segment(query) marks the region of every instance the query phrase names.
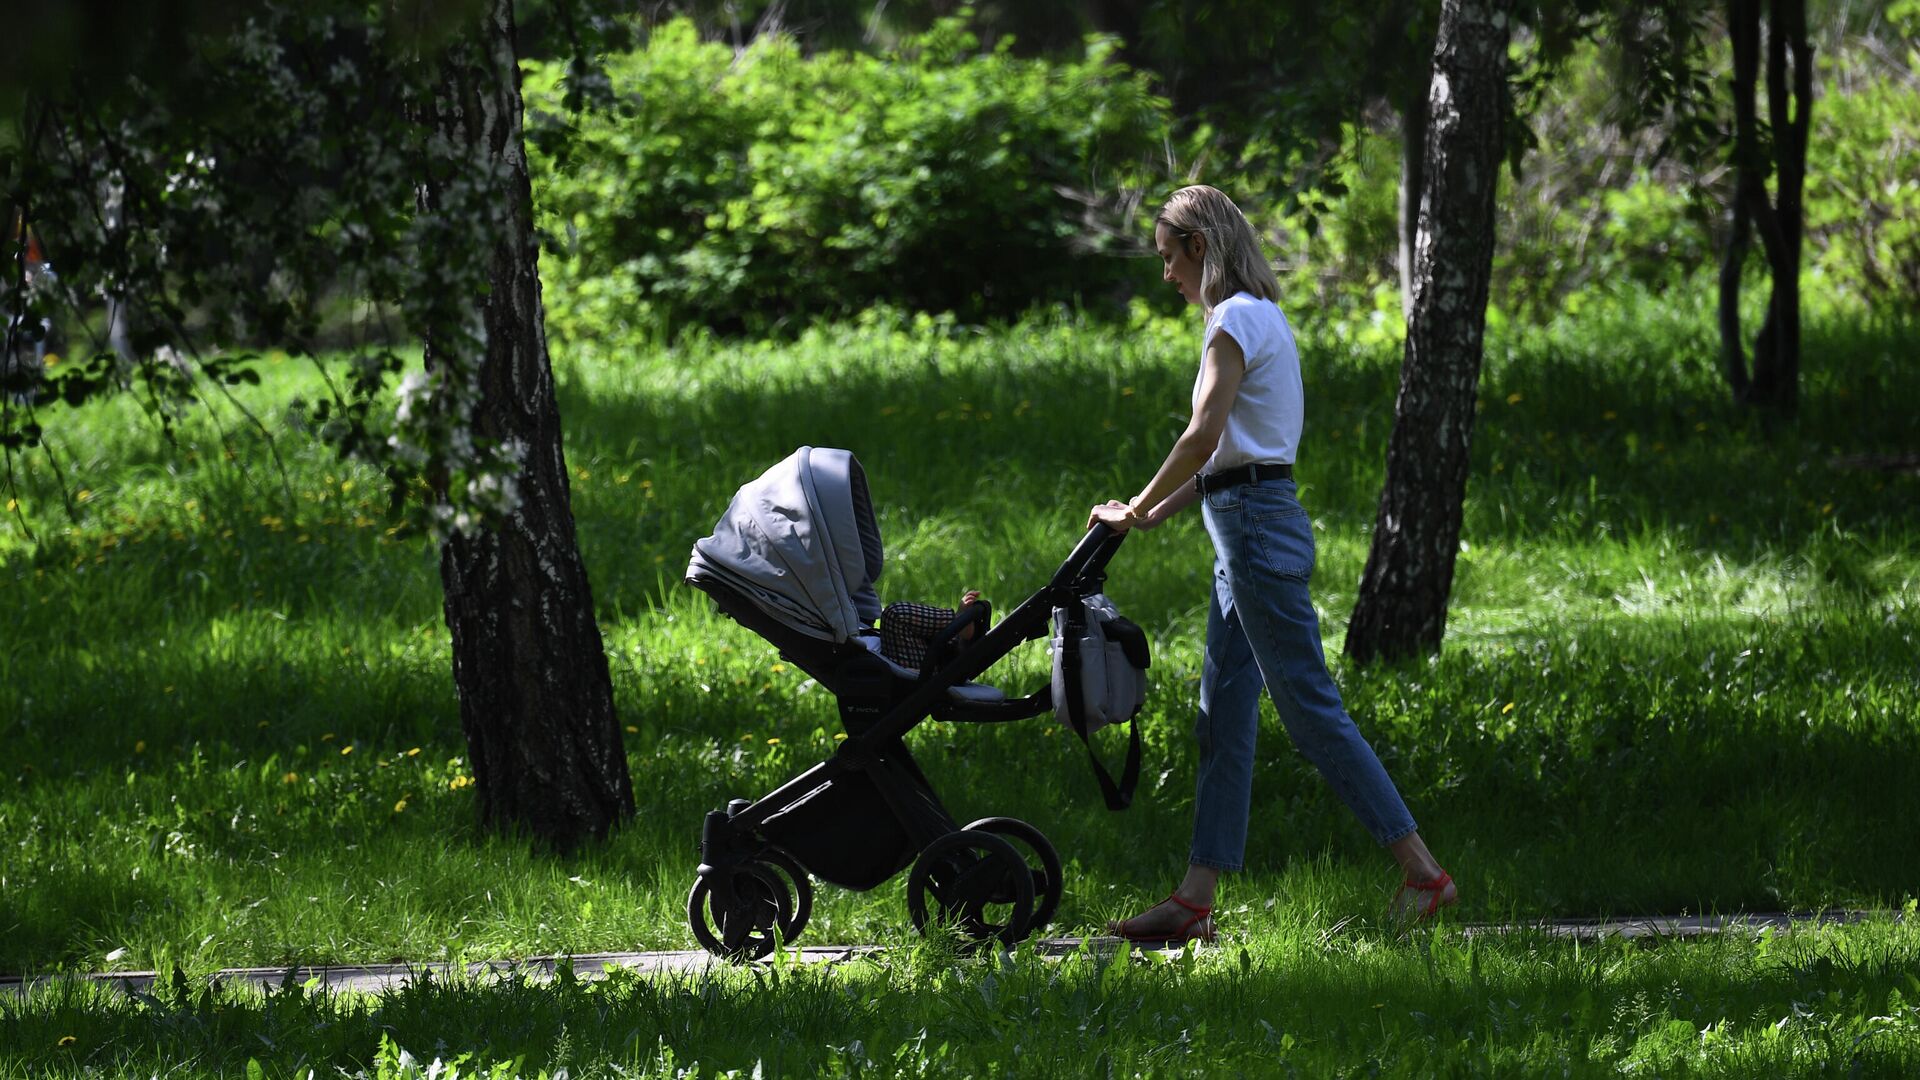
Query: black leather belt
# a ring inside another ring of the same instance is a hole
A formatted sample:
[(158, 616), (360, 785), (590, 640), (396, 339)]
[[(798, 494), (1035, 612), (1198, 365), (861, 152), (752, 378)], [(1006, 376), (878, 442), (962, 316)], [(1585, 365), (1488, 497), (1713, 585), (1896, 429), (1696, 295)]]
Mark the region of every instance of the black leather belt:
[(1291, 479), (1293, 471), (1291, 463), (1252, 463), (1208, 474), (1196, 474), (1194, 478), (1195, 487), (1202, 495), (1244, 484), (1279, 479)]

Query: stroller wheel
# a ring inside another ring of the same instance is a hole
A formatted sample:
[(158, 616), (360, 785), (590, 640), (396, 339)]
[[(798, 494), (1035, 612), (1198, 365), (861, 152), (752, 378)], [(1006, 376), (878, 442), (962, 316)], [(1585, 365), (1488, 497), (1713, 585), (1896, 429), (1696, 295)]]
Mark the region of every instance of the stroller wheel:
[(726, 870), (725, 888), (715, 888), (714, 876), (698, 876), (688, 898), (688, 920), (696, 938), (708, 952), (739, 963), (767, 956), (780, 944), (779, 928), (793, 920), (792, 898), (779, 872), (760, 862), (747, 862)]
[(792, 855), (779, 848), (769, 847), (760, 857), (759, 861), (774, 868), (786, 877), (790, 885), (790, 914), (778, 924), (782, 942), (789, 943), (795, 940), (809, 921), (813, 896), (810, 876)]
[(1063, 892), (1062, 864), (1055, 848), (1036, 827), (1022, 820), (1009, 817), (988, 817), (967, 825), (966, 830), (988, 832), (1012, 841), (1017, 851), (1024, 847), (1027, 855), (1026, 861), (1033, 880), (1035, 909), (1030, 922), (1030, 932), (1037, 932), (1049, 925), (1057, 911)]
[(1029, 935), (1034, 908), (1034, 876), (1010, 841), (986, 831), (962, 830), (942, 835), (921, 853), (908, 877), (907, 900), (914, 927), (924, 934), (932, 923), (950, 923), (977, 944), (996, 939), (1008, 947)]

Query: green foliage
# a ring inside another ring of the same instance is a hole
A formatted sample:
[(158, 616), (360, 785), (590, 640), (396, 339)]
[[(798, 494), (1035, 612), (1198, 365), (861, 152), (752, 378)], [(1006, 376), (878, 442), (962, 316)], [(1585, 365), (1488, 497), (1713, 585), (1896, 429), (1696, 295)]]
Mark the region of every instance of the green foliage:
[(565, 123), (555, 116), (560, 72), (550, 65), (528, 65), (527, 94), (537, 140), (536, 193), (547, 241), (548, 311), (563, 332), (704, 325), (726, 330), (765, 328), (883, 302), (977, 318), (1021, 312), (1034, 304), (1100, 298), (1151, 270), (1117, 258), (1097, 208), (1113, 191), (1141, 181), (1168, 128), (1165, 105), (1099, 41), (1084, 60), (1051, 62), (1016, 58), (1005, 47), (982, 53), (958, 20), (948, 20), (882, 56), (829, 52), (806, 58), (788, 37), (763, 37), (737, 56), (727, 45), (701, 42), (685, 20), (658, 27), (643, 50), (609, 59), (615, 106)]
[(1850, 86), (1832, 81), (1814, 106), (1806, 197), (1806, 224), (1812, 250), (1810, 264), (1840, 287), (1869, 303), (1914, 309), (1920, 306), (1920, 51), (1908, 50), (1906, 78), (1870, 77), (1849, 80)]

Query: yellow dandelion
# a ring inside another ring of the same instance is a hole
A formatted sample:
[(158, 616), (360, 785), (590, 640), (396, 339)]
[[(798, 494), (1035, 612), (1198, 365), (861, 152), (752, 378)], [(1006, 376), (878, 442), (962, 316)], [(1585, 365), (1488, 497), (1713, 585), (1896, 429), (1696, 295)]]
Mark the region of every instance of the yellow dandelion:
[(1134, 396), (1135, 391), (1133, 387), (1123, 387), (1121, 391), (1121, 396), (1126, 397)]
[(393, 809), (395, 814), (402, 812), (407, 808), (408, 802), (404, 797), (396, 802)]
[(18, 504), (16, 499), (8, 499), (6, 508), (8, 512), (13, 512), (17, 510)]
[(170, 684), (163, 687), (163, 694), (171, 694), (175, 692), (175, 686)]
[(1834, 504), (1830, 502), (1823, 505), (1820, 512), (1824, 515), (1831, 514), (1834, 508)]
[(417, 747), (414, 747), (405, 752), (405, 756), (410, 757), (408, 758), (415, 757), (421, 752), (421, 748)]
[(768, 745), (777, 745), (782, 741), (777, 737), (771, 737), (766, 740)]
[(134, 752), (137, 754), (144, 753), (146, 746), (145, 740), (137, 740), (134, 746)]
[(788, 670), (786, 665), (782, 663), (776, 663), (771, 666), (771, 671), (776, 674), (783, 673)]
[(283, 784), (290, 785), (298, 782), (300, 780), (298, 773), (289, 771), (282, 776)]
[(50, 369), (58, 366), (62, 359), (59, 354), (52, 352), (47, 352), (43, 358), (43, 363), (44, 367)]
[(351, 745), (346, 745), (341, 748), (340, 752), (342, 756), (350, 755), (353, 751), (354, 747)]
[(1507, 404), (1512, 405), (1516, 405), (1524, 399), (1522, 393), (1515, 392), (1508, 395), (1506, 399)]
[(1617, 419), (1617, 415), (1616, 411), (1608, 409), (1603, 414), (1603, 419), (1609, 421)]
[(334, 733), (329, 732), (324, 734), (320, 737), (320, 741), (325, 742), (332, 741), (335, 737)]
[(57, 1046), (64, 1047), (74, 1045), (77, 1041), (76, 1037), (71, 1035), (64, 1035), (57, 1042)]
[(838, 732), (833, 735), (833, 741), (843, 741), (849, 737), (845, 732)]
[(1515, 702), (1510, 701), (1502, 708), (1501, 713), (1502, 715), (1506, 715), (1512, 712), (1516, 706)]
[(584, 468), (576, 469), (576, 478), (581, 481), (589, 480), (591, 475), (590, 471)]
[(1708, 519), (1709, 524), (1718, 524), (1721, 520), (1719, 515), (1716, 513), (1710, 513)]
[(639, 728), (635, 725), (630, 724), (625, 726), (625, 732), (635, 734), (639, 733)]

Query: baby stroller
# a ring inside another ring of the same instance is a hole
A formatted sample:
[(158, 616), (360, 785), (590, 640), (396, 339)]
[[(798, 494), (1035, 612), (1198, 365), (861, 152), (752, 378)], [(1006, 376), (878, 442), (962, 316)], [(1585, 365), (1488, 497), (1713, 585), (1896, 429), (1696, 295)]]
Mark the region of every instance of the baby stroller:
[[(1145, 636), (1124, 619), (1107, 622), (1107, 632), (1126, 638), (1114, 675), (1137, 683), (1119, 702), (1082, 703), (1082, 675), (1102, 680), (1075, 645), (1093, 610), (1113, 611), (1100, 593), (1106, 566), (1125, 537), (1098, 524), (1080, 541), (1050, 581), (990, 629), (985, 604), (966, 604), (930, 643), (919, 671), (897, 664), (879, 651), (874, 621), (882, 612), (874, 586), (883, 569), (883, 549), (863, 469), (848, 450), (803, 447), (739, 491), (713, 534), (696, 543), (685, 580), (710, 596), (720, 611), (776, 645), (782, 657), (835, 695), (846, 737), (833, 755), (756, 801), (737, 799), (705, 818), (697, 877), (688, 899), (688, 920), (699, 943), (716, 955), (740, 961), (763, 957), (801, 933), (810, 913), (813, 877), (859, 892), (877, 887), (911, 865), (906, 895), (913, 924), (923, 933), (936, 922), (951, 925), (973, 942), (1013, 944), (1049, 922), (1062, 898), (1061, 860), (1043, 833), (1012, 817), (988, 817), (959, 826), (914, 760), (901, 737), (925, 719), (989, 724), (1030, 718), (1054, 709), (1055, 686), (1072, 686), (1064, 712), (1082, 740), (1098, 722), (1131, 721), (1137, 713), (1148, 660)], [(1056, 639), (1056, 679), (1018, 699), (971, 681), (1023, 642), (1047, 635), (1050, 618), (1069, 628)], [(1139, 770), (1139, 734), (1135, 726), (1119, 783), (1092, 758), (1110, 809), (1129, 801)]]

